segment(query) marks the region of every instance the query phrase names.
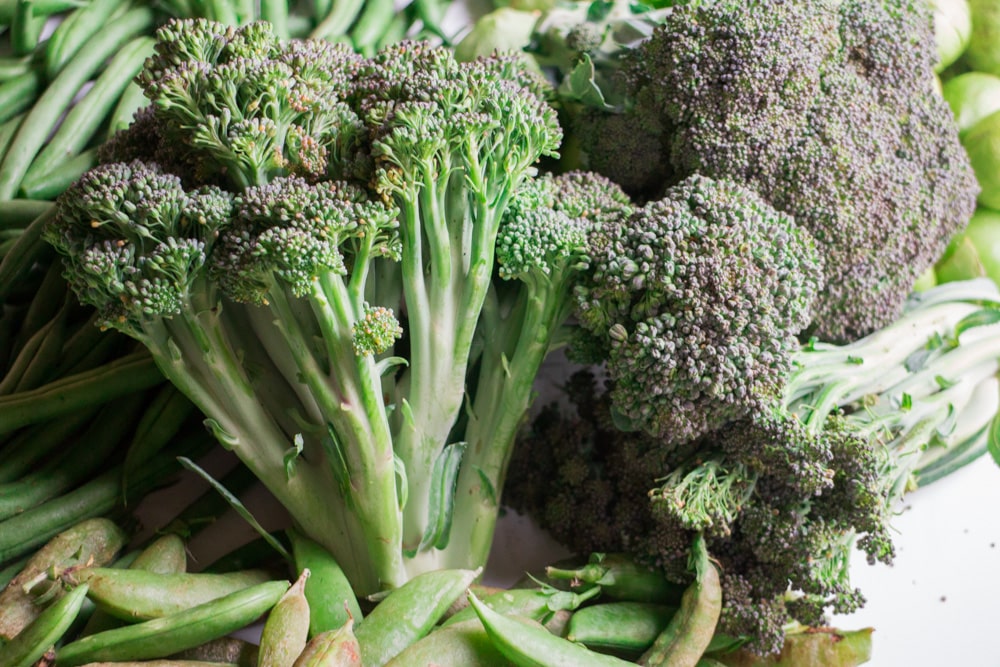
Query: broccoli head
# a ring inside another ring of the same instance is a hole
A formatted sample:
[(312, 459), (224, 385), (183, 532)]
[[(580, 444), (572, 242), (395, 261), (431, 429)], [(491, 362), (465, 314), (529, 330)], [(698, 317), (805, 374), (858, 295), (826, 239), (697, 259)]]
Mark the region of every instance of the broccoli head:
[(748, 413), (780, 393), (781, 382), (790, 368), (790, 354), (797, 346), (797, 334), (808, 324), (821, 282), (821, 263), (812, 239), (787, 216), (774, 209), (750, 189), (731, 181), (692, 176), (615, 224), (606, 226), (590, 235), (590, 273), (577, 290), (577, 311), (591, 355), (601, 347), (613, 385), (612, 398), (621, 423), (645, 430), (674, 443), (685, 442)]
[(668, 12), (649, 38), (615, 59), (616, 83), (625, 89), (625, 101), (612, 111), (591, 106), (574, 113), (571, 128), (590, 159), (583, 164), (619, 181), (632, 195), (657, 199), (665, 188), (695, 173), (745, 184), (812, 234), (824, 259), (825, 288), (816, 304), (812, 330), (824, 340), (845, 342), (866, 335), (897, 318), (914, 281), (942, 254), (950, 237), (964, 225), (974, 209), (977, 185), (947, 106), (935, 89), (932, 20), (926, 3), (919, 0), (846, 0), (842, 2), (722, 1), (681, 3)]

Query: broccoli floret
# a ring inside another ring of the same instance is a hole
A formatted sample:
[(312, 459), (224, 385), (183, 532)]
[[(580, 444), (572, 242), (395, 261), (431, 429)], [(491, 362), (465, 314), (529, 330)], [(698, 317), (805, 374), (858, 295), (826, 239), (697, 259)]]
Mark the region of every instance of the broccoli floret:
[(635, 211), (633, 215), (592, 235), (590, 251), (592, 266), (586, 281), (577, 288), (578, 316), (584, 329), (605, 346), (607, 371), (614, 384), (611, 396), (621, 423), (653, 433), (671, 442), (686, 442), (733, 419), (749, 414), (780, 391), (781, 382), (791, 366), (790, 354), (797, 346), (796, 336), (811, 320), (811, 306), (820, 288), (820, 261), (812, 240), (786, 215), (779, 213), (749, 189), (735, 183), (694, 176), (668, 190), (665, 196)]
[(934, 88), (932, 22), (926, 3), (915, 0), (849, 0), (833, 3), (722, 0), (684, 3), (671, 9), (648, 39), (618, 55), (614, 72), (617, 89), (624, 88), (624, 101), (612, 110), (591, 104), (573, 113), (573, 133), (590, 157), (581, 164), (618, 180), (632, 195), (657, 199), (665, 188), (693, 174), (736, 181), (749, 187), (812, 234), (824, 259), (825, 287), (816, 306), (811, 330), (822, 339), (846, 343), (894, 321), (916, 279), (942, 254), (951, 236), (962, 228), (974, 209), (977, 184), (946, 104)]

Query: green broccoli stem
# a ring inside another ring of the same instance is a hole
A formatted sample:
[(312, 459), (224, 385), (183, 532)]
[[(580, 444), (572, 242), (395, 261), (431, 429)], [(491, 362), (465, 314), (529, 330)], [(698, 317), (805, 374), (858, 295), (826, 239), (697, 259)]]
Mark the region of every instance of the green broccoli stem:
[(504, 318), (496, 288), (491, 290), (484, 308), (481, 331), (484, 338), (479, 376), (465, 432), (467, 447), (457, 481), (456, 504), (452, 530), (465, 541), (449, 552), (448, 567), (471, 567), (484, 563), (489, 552), (498, 515), (500, 497), (517, 433), (532, 402), (534, 381), (545, 358), (552, 348), (552, 340), (571, 312), (569, 270), (553, 271), (559, 278), (551, 281), (544, 276), (526, 280), (527, 286), (517, 291), (518, 301)]

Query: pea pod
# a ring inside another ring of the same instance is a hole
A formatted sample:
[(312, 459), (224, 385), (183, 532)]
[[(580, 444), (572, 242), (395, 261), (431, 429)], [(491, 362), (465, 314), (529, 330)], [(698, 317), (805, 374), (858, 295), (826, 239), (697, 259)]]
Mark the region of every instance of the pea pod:
[(117, 618), (131, 622), (168, 616), (224, 596), (245, 588), (268, 581), (271, 577), (267, 572), (260, 570), (250, 570), (225, 574), (191, 573), (157, 573), (134, 569), (122, 570), (107, 568), (86, 568), (67, 573), (65, 578), (72, 583), (88, 583), (90, 587), (89, 597), (97, 604), (98, 608)]
[(572, 616), (567, 627), (566, 638), (583, 644), (589, 648), (637, 657), (651, 646), (659, 635), (667, 626), (677, 609), (669, 606), (649, 603), (619, 601), (594, 605), (580, 610)]
[(292, 667), (361, 667), (368, 665), (362, 662), (362, 649), (353, 631), (354, 623), (350, 617), (345, 624), (340, 628), (323, 632), (311, 639)]
[(285, 581), (271, 581), (250, 587), (172, 615), (91, 635), (65, 645), (56, 651), (56, 663), (62, 667), (71, 667), (97, 661), (129, 661), (154, 659), (192, 648), (210, 640), (229, 634), (251, 623), (274, 606), (290, 585)]
[(307, 643), (310, 621), (310, 607), (303, 592), (311, 572), (306, 568), (293, 585), (286, 592), (269, 614), (262, 631), (260, 642), (259, 667), (292, 667), (296, 659), (303, 651)]
[(18, 575), (11, 580), (0, 595), (0, 639), (11, 640), (37, 617), (40, 611), (33, 598), (25, 589), (26, 585), (42, 576), (52, 567), (62, 568), (87, 562), (109, 563), (128, 540), (123, 530), (110, 520), (100, 518), (80, 522), (55, 536), (32, 556)]
[(171, 655), (166, 659), (179, 662), (194, 662), (223, 663), (233, 665), (237, 667), (257, 667), (259, 651), (258, 646), (248, 641), (232, 637), (221, 637)]
[(727, 667), (799, 667), (805, 665), (822, 665), (826, 667), (855, 667), (870, 661), (872, 628), (845, 632), (830, 628), (816, 628), (786, 635), (785, 643), (781, 652), (775, 655), (761, 657), (744, 650), (712, 656), (720, 665)]
[(467, 620), (449, 625), (435, 631), (408, 647), (398, 655), (387, 663), (386, 667), (425, 667), (430, 664), (439, 667), (506, 667), (510, 663), (493, 644), (477, 616)]
[(231, 663), (222, 663), (209, 661), (187, 660), (159, 659), (157, 660), (135, 661), (98, 662), (88, 663), (87, 667), (239, 667)]
[(699, 532), (692, 546), (691, 560), (695, 571), (695, 579), (684, 592), (679, 609), (665, 629), (656, 639), (652, 647), (640, 657), (638, 664), (653, 667), (695, 667), (712, 640), (722, 610), (722, 589), (718, 571), (709, 558), (703, 535)]
[(337, 562), (327, 550), (295, 529), (289, 529), (286, 533), (290, 539), (295, 568), (299, 574), (307, 568), (312, 573), (305, 585), (305, 595), (310, 607), (310, 636), (314, 636), (326, 631), (341, 628), (351, 616), (357, 624), (362, 620), (361, 609), (346, 576)]
[(365, 667), (380, 667), (408, 646), (427, 634), (448, 608), (468, 587), (479, 574), (479, 570), (450, 569), (427, 572), (416, 576), (399, 588), (389, 593), (357, 627), (356, 633)]
[[(550, 587), (545, 586), (534, 589), (510, 589), (487, 595), (481, 598), (483, 603), (499, 613), (527, 618), (544, 623), (558, 610), (575, 610), (588, 600), (600, 593), (600, 588), (595, 587), (581, 593), (562, 591)], [(444, 623), (443, 627), (477, 618), (476, 611), (469, 606), (453, 615)]]
[(590, 562), (583, 567), (572, 569), (546, 568), (546, 575), (550, 578), (600, 585), (604, 596), (618, 600), (641, 602), (650, 602), (677, 605), (685, 588), (666, 580), (663, 575), (647, 567), (637, 563), (626, 555), (596, 553), (591, 555)]
[(498, 651), (518, 667), (622, 667), (635, 664), (615, 657), (592, 651), (583, 646), (552, 634), (542, 627), (527, 624), (495, 612), (470, 593), (470, 603), (478, 615), (489, 637)]
[(31, 624), (9, 643), (0, 648), (0, 667), (29, 667), (42, 658), (45, 653), (50, 650), (69, 628), (77, 616), (86, 598), (86, 584), (74, 589), (44, 609)]

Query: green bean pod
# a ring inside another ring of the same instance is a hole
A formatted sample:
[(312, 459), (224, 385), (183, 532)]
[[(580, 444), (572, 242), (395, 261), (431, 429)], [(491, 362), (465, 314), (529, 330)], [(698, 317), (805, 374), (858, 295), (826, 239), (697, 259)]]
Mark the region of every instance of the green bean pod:
[(19, 187), (19, 194), (28, 199), (41, 200), (47, 203), (53, 201), (86, 172), (97, 164), (97, 148), (92, 148), (83, 151), (54, 166), (47, 171), (33, 170), (25, 176)]
[(408, 646), (424, 636), (432, 629), (452, 603), (463, 593), (479, 574), (478, 570), (451, 569), (428, 572), (416, 576), (405, 584), (389, 593), (357, 627), (355, 634), (360, 644), (364, 667), (380, 667)]
[(0, 667), (29, 667), (43, 657), (67, 631), (77, 616), (86, 598), (87, 586), (83, 585), (74, 589), (51, 604), (39, 613), (36, 619), (11, 641), (0, 648)]
[(497, 650), (518, 667), (622, 667), (635, 664), (615, 657), (591, 651), (582, 645), (552, 634), (542, 627), (527, 624), (495, 612), (470, 593), (470, 602), (478, 615), (487, 633)]
[(623, 554), (607, 554), (597, 553), (592, 555), (588, 564), (582, 567), (573, 569), (564, 569), (552, 567), (546, 568), (548, 578), (583, 582), (602, 586), (602, 595), (617, 600), (671, 604), (678, 604), (685, 587), (670, 582), (660, 573), (640, 564)]
[(114, 14), (129, 3), (122, 0), (90, 0), (87, 4), (69, 14), (56, 27), (52, 34), (46, 42), (43, 57), (45, 73), (48, 80), (52, 81), (80, 50), (101, 31)]
[(134, 569), (124, 570), (109, 568), (85, 568), (66, 573), (65, 577), (71, 584), (88, 583), (90, 587), (89, 597), (97, 604), (98, 608), (115, 617), (130, 622), (155, 619), (178, 613), (249, 587), (264, 583), (272, 579), (266, 571), (252, 570), (222, 574), (194, 573), (157, 573)]
[(71, 667), (97, 661), (126, 661), (154, 659), (192, 648), (210, 640), (229, 634), (251, 623), (274, 606), (290, 585), (284, 581), (269, 581), (172, 615), (91, 635), (62, 646), (56, 653), (56, 663), (62, 667)]
[(722, 591), (719, 573), (715, 565), (710, 561), (703, 535), (699, 532), (692, 546), (691, 559), (694, 563), (695, 579), (684, 592), (679, 609), (653, 644), (639, 659), (638, 664), (653, 667), (695, 667), (704, 654), (712, 639), (722, 610)]
[(295, 662), (293, 667), (368, 667), (368, 663), (362, 663), (362, 649), (353, 631), (354, 625), (353, 619), (348, 619), (344, 626), (340, 628), (323, 632), (311, 639)]
[(36, 66), (27, 71), (5, 80), (0, 86), (0, 121), (6, 122), (32, 106), (38, 96), (44, 88), (44, 76)]
[(341, 627), (352, 617), (356, 623), (360, 623), (363, 617), (357, 599), (345, 574), (337, 562), (327, 550), (295, 529), (285, 531), (290, 540), (295, 568), (300, 575), (306, 568), (312, 573), (305, 585), (305, 595), (310, 607), (310, 636), (315, 636), (323, 632)]
[(676, 612), (678, 608), (652, 603), (628, 602), (620, 601), (594, 605), (580, 610), (571, 617), (565, 635), (567, 639), (581, 643), (591, 649), (629, 655), (633, 654), (637, 657), (651, 646)]
[(259, 667), (291, 667), (306, 646), (310, 624), (310, 607), (303, 590), (311, 572), (306, 568), (269, 614), (262, 631), (260, 642), (260, 649), (258, 661)]
[(15, 637), (38, 616), (39, 610), (32, 596), (25, 590), (25, 586), (39, 578), (52, 568), (62, 568), (86, 562), (109, 563), (127, 541), (127, 536), (121, 528), (108, 519), (99, 518), (82, 521), (52, 538), (28, 560), (21, 572), (11, 580), (0, 595), (0, 639), (10, 640)]
[(387, 663), (385, 667), (425, 667), (430, 664), (439, 667), (507, 667), (510, 663), (493, 644), (479, 619), (476, 617), (438, 629), (411, 645)]

